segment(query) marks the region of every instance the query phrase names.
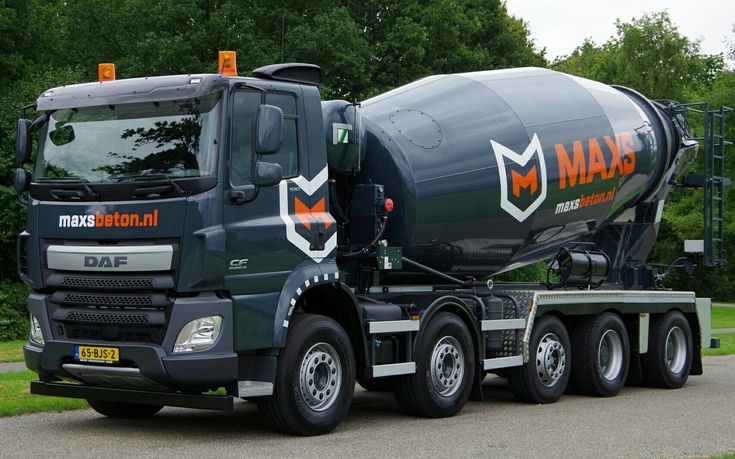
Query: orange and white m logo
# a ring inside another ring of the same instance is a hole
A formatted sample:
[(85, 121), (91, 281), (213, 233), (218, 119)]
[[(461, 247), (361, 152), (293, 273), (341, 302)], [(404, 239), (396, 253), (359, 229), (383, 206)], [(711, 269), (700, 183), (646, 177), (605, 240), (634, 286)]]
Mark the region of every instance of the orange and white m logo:
[[(497, 142), (491, 140), (491, 146), (496, 159), (500, 183), (500, 206), (518, 221), (523, 223), (544, 201), (547, 194), (547, 176), (545, 160), (538, 136), (534, 134), (529, 144), (521, 155)], [(509, 190), (515, 198), (521, 198), (521, 189), (528, 189), (528, 194), (532, 196), (538, 193), (538, 196), (529, 203), (521, 205), (518, 199), (514, 199), (517, 203), (511, 202)], [(516, 168), (523, 170), (533, 159), (535, 163), (524, 174)], [(510, 180), (508, 180), (507, 168), (510, 168)]]
[(521, 188), (530, 188), (530, 194), (536, 193), (538, 186), (538, 182), (536, 165), (534, 165), (525, 176), (515, 170), (511, 170), (511, 175), (513, 192), (513, 196), (520, 197)]

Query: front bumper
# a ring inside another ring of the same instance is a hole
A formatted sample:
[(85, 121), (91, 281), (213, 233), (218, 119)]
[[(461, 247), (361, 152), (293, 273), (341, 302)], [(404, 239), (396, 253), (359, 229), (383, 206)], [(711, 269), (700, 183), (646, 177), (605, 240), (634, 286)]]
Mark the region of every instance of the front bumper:
[[(28, 342), (24, 348), (26, 367), (39, 374), (42, 380), (70, 380), (96, 386), (139, 389), (160, 386), (156, 389), (183, 390), (204, 390), (234, 384), (238, 381), (238, 356), (233, 350), (233, 333), (232, 302), (228, 299), (218, 297), (211, 293), (203, 293), (195, 297), (179, 298), (175, 300), (166, 324), (165, 334), (160, 344), (116, 341), (100, 341), (74, 340), (62, 335), (50, 321), (47, 304), (48, 296), (34, 292), (29, 296), (28, 309), (38, 319), (46, 341), (43, 347)], [(173, 353), (174, 343), (179, 332), (184, 325), (194, 319), (209, 315), (220, 315), (224, 319), (221, 333), (216, 343), (208, 350), (192, 352)], [(75, 346), (80, 345), (115, 347), (119, 349), (119, 364), (85, 364), (74, 360)]]
[(233, 397), (217, 395), (200, 395), (124, 389), (101, 388), (82, 385), (57, 383), (38, 381), (31, 381), (31, 394), (104, 401), (127, 402), (139, 404), (171, 406), (201, 409), (224, 410), (233, 410)]
[[(27, 367), (45, 380), (60, 379), (73, 380), (95, 385), (111, 387), (161, 386), (165, 388), (180, 389), (192, 388), (203, 389), (223, 386), (238, 381), (238, 356), (234, 353), (194, 353), (167, 355), (161, 346), (108, 343), (85, 343), (89, 344), (119, 347), (121, 364), (115, 365), (80, 364), (74, 361), (74, 348), (77, 343), (58, 341), (48, 341), (43, 348), (28, 344), (24, 346), (24, 354)], [(139, 378), (132, 377), (130, 372), (124, 378), (121, 369), (137, 370)]]

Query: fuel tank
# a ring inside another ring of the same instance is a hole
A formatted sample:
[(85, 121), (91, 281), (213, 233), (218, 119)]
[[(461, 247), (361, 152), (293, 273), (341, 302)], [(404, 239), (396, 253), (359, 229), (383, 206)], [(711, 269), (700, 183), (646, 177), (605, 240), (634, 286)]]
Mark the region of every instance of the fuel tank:
[(355, 159), (337, 149), (339, 142), (328, 142), (331, 172), (344, 174), (354, 162), (352, 183), (382, 183), (395, 205), (387, 224), (385, 238), (391, 246), (403, 246), (404, 255), (447, 273), (483, 275), (505, 271), (552, 256), (563, 245), (590, 237), (626, 211), (649, 199), (662, 185), (666, 172), (676, 156), (681, 139), (671, 120), (657, 105), (630, 89), (611, 86), (546, 69), (525, 68), (428, 77), (362, 102), (359, 118), (354, 116), (354, 108), (329, 101), (324, 104), (325, 129), (335, 131), (334, 122), (355, 121), (352, 134), (360, 150)]

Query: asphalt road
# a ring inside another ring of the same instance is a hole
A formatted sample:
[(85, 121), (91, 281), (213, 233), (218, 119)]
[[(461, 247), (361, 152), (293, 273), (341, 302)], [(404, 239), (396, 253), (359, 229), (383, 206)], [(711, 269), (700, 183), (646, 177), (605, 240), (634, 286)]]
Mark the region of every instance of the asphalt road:
[(0, 442), (3, 457), (175, 457), (179, 458), (224, 457), (448, 457), (452, 456), (529, 457), (661, 457), (706, 456), (735, 451), (735, 356), (705, 358), (705, 375), (690, 378), (684, 389), (672, 391), (642, 388), (626, 388), (614, 399), (601, 399), (569, 395), (553, 405), (530, 405), (516, 402), (502, 380), (489, 377), (485, 382), (486, 401), (469, 403), (453, 418), (434, 420), (402, 416), (390, 395), (357, 391), (353, 407), (345, 422), (331, 435), (309, 438), (291, 437), (271, 432), (264, 427), (253, 404), (241, 402), (233, 414), (168, 408), (149, 420), (126, 421), (104, 418), (89, 410), (60, 413), (47, 413), (0, 419)]

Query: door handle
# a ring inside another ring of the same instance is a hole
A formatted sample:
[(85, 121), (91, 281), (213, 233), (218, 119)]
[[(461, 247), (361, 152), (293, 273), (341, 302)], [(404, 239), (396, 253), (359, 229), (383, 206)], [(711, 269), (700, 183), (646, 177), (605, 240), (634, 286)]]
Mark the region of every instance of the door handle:
[(257, 188), (253, 185), (248, 185), (238, 189), (227, 191), (227, 197), (232, 204), (236, 205), (240, 205), (253, 200), (257, 195)]

